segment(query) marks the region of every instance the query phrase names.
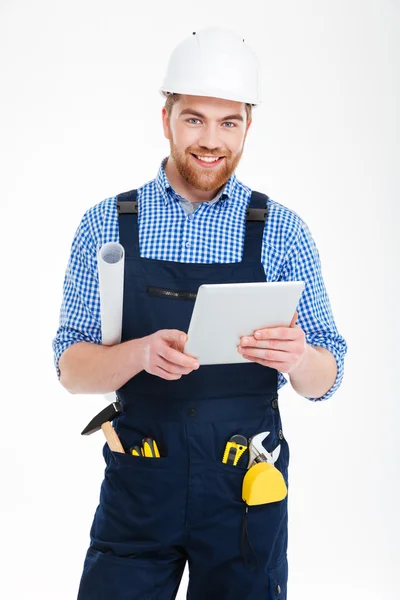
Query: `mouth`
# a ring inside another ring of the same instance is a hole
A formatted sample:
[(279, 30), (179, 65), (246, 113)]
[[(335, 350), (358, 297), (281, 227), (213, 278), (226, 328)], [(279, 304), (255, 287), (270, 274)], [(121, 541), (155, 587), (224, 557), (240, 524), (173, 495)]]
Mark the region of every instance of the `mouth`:
[(191, 153), (191, 155), (194, 159), (196, 163), (205, 168), (214, 168), (218, 165), (223, 161), (225, 157), (223, 156), (219, 157), (203, 155), (196, 155)]

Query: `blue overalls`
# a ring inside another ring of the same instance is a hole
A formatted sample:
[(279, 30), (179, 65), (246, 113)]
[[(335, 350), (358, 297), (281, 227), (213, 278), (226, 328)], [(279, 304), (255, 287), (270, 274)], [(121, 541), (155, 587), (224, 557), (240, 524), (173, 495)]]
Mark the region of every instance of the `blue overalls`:
[[(285, 600), (287, 583), (287, 499), (269, 504), (247, 507), (242, 498), (242, 481), (247, 469), (247, 451), (237, 466), (221, 463), (226, 443), (236, 433), (248, 438), (263, 431), (271, 432), (263, 444), (270, 453), (280, 443), (281, 451), (276, 465), (288, 485), (289, 447), (283, 435), (278, 403), (277, 371), (254, 363), (203, 366), (178, 380), (168, 381), (142, 371), (116, 392), (124, 411), (113, 423), (125, 449), (142, 444), (143, 437), (150, 436), (156, 440), (162, 458), (147, 458), (112, 452), (104, 446), (106, 466), (99, 503), (91, 530), (91, 544), (86, 557), (78, 600), (170, 600), (176, 597), (186, 560), (189, 565), (189, 583), (187, 595), (188, 600)], [(248, 211), (243, 256), (241, 263), (217, 264), (190, 264), (141, 258), (139, 252), (136, 194), (135, 190), (118, 196), (120, 241), (125, 249), (125, 279), (122, 341), (149, 335), (161, 329), (178, 329), (187, 332), (197, 290), (200, 284), (265, 281), (265, 273), (260, 260), (267, 196), (253, 191)]]

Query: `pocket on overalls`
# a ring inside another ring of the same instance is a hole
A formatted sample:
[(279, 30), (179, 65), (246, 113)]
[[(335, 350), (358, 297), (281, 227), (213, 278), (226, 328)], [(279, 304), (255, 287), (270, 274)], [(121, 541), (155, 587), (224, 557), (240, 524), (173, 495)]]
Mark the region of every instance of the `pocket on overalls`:
[(287, 594), (288, 566), (287, 556), (273, 569), (268, 570), (268, 576), (269, 588), (268, 600), (286, 600)]
[(110, 451), (110, 454), (118, 466), (126, 466), (129, 468), (134, 468), (141, 465), (148, 466), (153, 463), (157, 463), (154, 468), (161, 468), (165, 465), (168, 460), (168, 457), (163, 456), (156, 458), (140, 456), (133, 456), (130, 452), (122, 453), (118, 452)]
[(111, 456), (108, 463), (109, 468), (115, 473), (115, 477), (124, 488), (131, 500), (137, 504), (147, 502), (149, 509), (164, 501), (164, 494), (169, 491), (169, 483), (173, 477), (170, 471), (170, 462), (169, 457), (162, 457), (156, 458), (139, 456), (133, 456), (128, 453), (109, 452)]
[(247, 448), (240, 457), (236, 465), (226, 462), (222, 462), (228, 444), (234, 435), (241, 435), (247, 440), (254, 430), (256, 423), (247, 423), (243, 425), (236, 422), (225, 422), (223, 423), (217, 423), (210, 426), (210, 440), (209, 453), (210, 465), (212, 469), (214, 484), (212, 492), (221, 506), (223, 505), (237, 507), (243, 507), (242, 492), (242, 486), (243, 478), (247, 470), (249, 453)]
[[(215, 461), (213, 472), (217, 472), (216, 487), (221, 514), (228, 514), (232, 526), (236, 528), (240, 542), (239, 550), (245, 563), (251, 568), (257, 563), (266, 565), (270, 564), (271, 558), (274, 562), (281, 556), (286, 553), (287, 539), (286, 525), (287, 513), (287, 499), (256, 505), (248, 506), (243, 499), (243, 480), (248, 471), (249, 450), (241, 456), (246, 459), (236, 466)], [(248, 439), (264, 431), (270, 432), (263, 442), (263, 446), (267, 452), (272, 452), (281, 444), (280, 454), (275, 464), (276, 469), (281, 472), (287, 487), (288, 481), (287, 473), (288, 455), (288, 446), (282, 432), (280, 420), (265, 419), (260, 421), (243, 423), (237, 432), (243, 435)], [(219, 453), (223, 452), (221, 440), (219, 436)], [(226, 431), (226, 439), (229, 439), (230, 431)], [(272, 598), (286, 598), (275, 594)], [(284, 569), (284, 565), (279, 565), (280, 569)]]
[(277, 460), (274, 466), (282, 473), (287, 487), (288, 485), (288, 474), (289, 448), (281, 428), (281, 424), (280, 419), (274, 423), (269, 420), (267, 422), (257, 421), (245, 423), (239, 427), (228, 423), (228, 427), (224, 426), (224, 431), (221, 431), (221, 425), (218, 426), (218, 431), (214, 431), (214, 447), (213, 452), (214, 456), (213, 467), (214, 471), (218, 473), (223, 482), (219, 486), (224, 485), (230, 499), (239, 504), (243, 503), (242, 496), (242, 487), (243, 479), (246, 474), (248, 469), (249, 453), (249, 448), (244, 452), (240, 458), (237, 465), (223, 463), (222, 458), (224, 453), (225, 445), (229, 440), (231, 436), (237, 433), (242, 435), (248, 440), (252, 437), (263, 431), (270, 431), (263, 444), (267, 452), (271, 452), (280, 446), (280, 452)]
[(185, 495), (182, 491), (184, 476), (180, 469), (174, 468), (173, 460), (169, 457), (152, 458), (148, 457), (141, 457), (110, 451), (106, 444), (104, 455), (107, 465), (101, 495), (102, 530), (98, 533), (102, 539), (114, 540), (120, 544), (125, 542), (132, 543), (136, 540), (161, 540), (173, 534), (177, 520), (183, 521), (185, 502)]
[(214, 472), (216, 475), (216, 492), (217, 492), (221, 502), (226, 505), (228, 504), (232, 506), (243, 507), (244, 503), (242, 499), (242, 489), (243, 479), (248, 467), (240, 465), (233, 466), (233, 465), (220, 462), (214, 465)]

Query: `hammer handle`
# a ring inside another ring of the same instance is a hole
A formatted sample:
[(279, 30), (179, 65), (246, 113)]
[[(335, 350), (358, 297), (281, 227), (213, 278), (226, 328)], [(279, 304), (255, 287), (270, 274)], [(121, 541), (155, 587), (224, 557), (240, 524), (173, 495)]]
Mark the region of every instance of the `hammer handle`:
[(125, 453), (125, 451), (116, 432), (115, 431), (110, 421), (107, 421), (101, 425), (104, 434), (108, 444), (111, 451)]

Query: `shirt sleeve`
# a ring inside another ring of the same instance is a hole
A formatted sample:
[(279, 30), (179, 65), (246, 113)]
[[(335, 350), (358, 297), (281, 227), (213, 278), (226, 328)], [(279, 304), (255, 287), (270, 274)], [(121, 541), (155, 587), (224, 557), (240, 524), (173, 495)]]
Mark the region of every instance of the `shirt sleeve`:
[(326, 400), (333, 395), (342, 382), (344, 371), (344, 357), (347, 351), (347, 345), (345, 340), (338, 332), (333, 316), (328, 296), (325, 287), (321, 270), (320, 255), (307, 225), (302, 221), (298, 235), (295, 242), (289, 252), (283, 268), (281, 279), (288, 281), (302, 280), (306, 283), (298, 307), (298, 319), (297, 323), (305, 333), (308, 344), (325, 348), (333, 354), (337, 364), (337, 374), (334, 384), (324, 395), (318, 398), (307, 398), (312, 401)]
[(63, 290), (63, 298), (60, 313), (59, 327), (53, 341), (54, 361), (58, 377), (61, 377), (58, 364), (61, 354), (74, 343), (83, 341), (100, 344), (101, 338), (100, 304), (97, 265), (97, 254), (96, 243), (93, 237), (88, 221), (88, 212), (83, 218), (75, 234), (64, 279)]

